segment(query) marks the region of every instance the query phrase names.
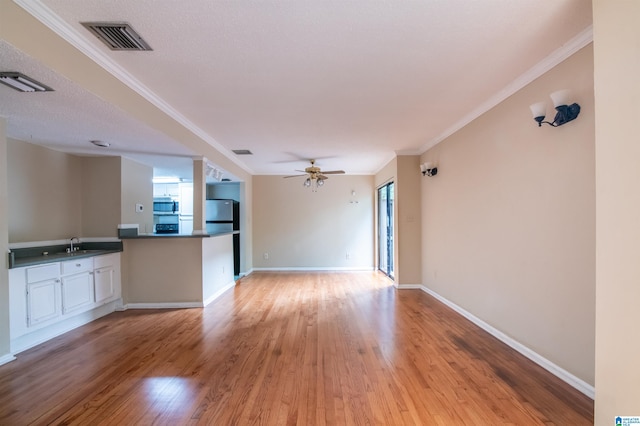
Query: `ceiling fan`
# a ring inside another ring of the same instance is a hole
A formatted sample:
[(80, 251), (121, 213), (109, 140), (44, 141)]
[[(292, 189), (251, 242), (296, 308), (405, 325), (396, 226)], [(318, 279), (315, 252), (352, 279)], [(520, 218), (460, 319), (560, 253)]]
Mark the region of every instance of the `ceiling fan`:
[(329, 174), (342, 174), (346, 173), (342, 170), (322, 171), (319, 167), (315, 166), (315, 159), (310, 160), (311, 166), (306, 168), (303, 170), (295, 170), (304, 174), (293, 175), (289, 176), (284, 176), (284, 178), (290, 178), (294, 177), (307, 176), (307, 179), (302, 183), (306, 187), (311, 187), (313, 184), (313, 191), (316, 191), (318, 187), (323, 185)]

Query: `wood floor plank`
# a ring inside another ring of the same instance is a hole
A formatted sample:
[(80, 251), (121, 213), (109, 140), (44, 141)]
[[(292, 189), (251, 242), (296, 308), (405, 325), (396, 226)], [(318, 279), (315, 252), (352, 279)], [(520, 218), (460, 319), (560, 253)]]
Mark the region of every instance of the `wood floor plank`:
[(78, 424), (235, 425), (586, 425), (593, 424), (593, 401), (483, 331), (430, 296), (418, 290), (396, 290), (384, 276), (374, 273), (279, 273), (253, 273), (205, 309), (165, 310), (133, 310), (115, 313), (19, 354), (17, 360), (0, 367), (0, 425)]

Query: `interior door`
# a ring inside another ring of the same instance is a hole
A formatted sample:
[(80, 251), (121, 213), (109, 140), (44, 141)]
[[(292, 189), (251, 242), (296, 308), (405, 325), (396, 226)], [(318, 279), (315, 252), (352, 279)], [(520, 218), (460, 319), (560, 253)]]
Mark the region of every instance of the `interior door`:
[(393, 214), (394, 200), (394, 183), (392, 182), (383, 186), (378, 189), (378, 260), (379, 270), (392, 278), (394, 273), (394, 249), (393, 245), (394, 233), (394, 218)]

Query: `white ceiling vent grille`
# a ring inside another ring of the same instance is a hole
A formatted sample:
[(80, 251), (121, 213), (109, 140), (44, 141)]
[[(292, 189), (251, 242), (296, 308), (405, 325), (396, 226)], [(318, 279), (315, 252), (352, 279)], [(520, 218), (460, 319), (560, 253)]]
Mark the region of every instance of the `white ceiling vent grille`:
[(124, 22), (83, 22), (82, 25), (89, 30), (108, 46), (112, 50), (125, 50), (148, 51), (153, 50), (146, 41), (142, 39), (128, 23)]

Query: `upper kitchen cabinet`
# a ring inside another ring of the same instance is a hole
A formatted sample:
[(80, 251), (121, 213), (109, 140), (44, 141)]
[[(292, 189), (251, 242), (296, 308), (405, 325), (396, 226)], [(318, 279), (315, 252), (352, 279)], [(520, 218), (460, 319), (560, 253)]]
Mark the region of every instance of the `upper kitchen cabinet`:
[(155, 183), (153, 186), (153, 197), (167, 197), (178, 198), (180, 195), (180, 189), (178, 183)]

